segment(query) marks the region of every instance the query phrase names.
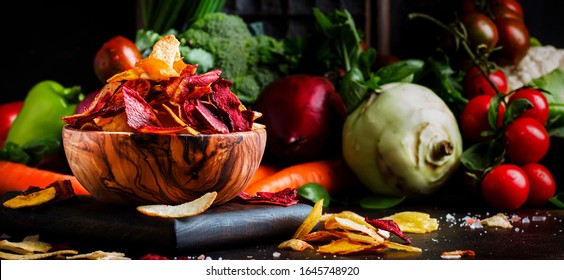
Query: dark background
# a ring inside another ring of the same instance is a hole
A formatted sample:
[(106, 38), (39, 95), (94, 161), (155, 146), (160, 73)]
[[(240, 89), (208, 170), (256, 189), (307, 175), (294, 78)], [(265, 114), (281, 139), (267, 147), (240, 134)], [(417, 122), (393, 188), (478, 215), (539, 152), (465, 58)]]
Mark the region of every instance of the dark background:
[[(52, 79), (66, 86), (81, 85), (85, 94), (102, 86), (93, 73), (92, 61), (97, 50), (105, 41), (116, 35), (123, 35), (134, 40), (136, 31), (139, 26), (137, 14), (137, 0), (99, 0), (97, 1), (81, 1), (79, 5), (69, 5), (63, 1), (12, 1), (12, 7), (0, 19), (3, 29), (2, 39), (0, 103), (23, 99), (31, 87), (41, 80)], [(372, 0), (369, 5), (372, 9), (366, 9), (367, 0), (227, 0), (224, 11), (239, 14), (248, 22), (264, 21), (266, 31), (274, 36), (294, 35), (306, 32), (313, 20), (311, 16), (311, 7), (316, 5), (326, 12), (336, 8), (346, 8), (353, 14), (359, 27), (368, 28), (372, 42), (376, 42), (377, 32), (376, 6), (378, 1)], [(455, 0), (390, 0), (389, 52), (404, 58), (414, 57), (422, 53), (432, 41), (428, 34), (429, 25), (423, 22), (409, 21), (406, 16), (408, 12), (424, 12), (445, 20), (451, 18)], [(564, 25), (564, 0), (520, 0), (525, 12), (525, 21), (532, 36), (538, 38), (542, 43), (564, 48), (564, 37), (560, 33)]]

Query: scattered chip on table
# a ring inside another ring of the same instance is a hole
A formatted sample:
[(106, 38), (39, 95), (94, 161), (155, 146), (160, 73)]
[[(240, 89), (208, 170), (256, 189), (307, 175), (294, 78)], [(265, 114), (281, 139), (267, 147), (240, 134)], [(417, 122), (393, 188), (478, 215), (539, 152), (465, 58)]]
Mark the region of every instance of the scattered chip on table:
[(209, 192), (192, 201), (177, 205), (166, 205), (162, 204), (146, 205), (138, 206), (136, 209), (140, 212), (146, 215), (153, 216), (168, 218), (181, 218), (185, 217), (194, 216), (202, 213), (208, 209), (212, 205), (214, 201), (217, 196), (217, 192)]
[(507, 217), (502, 213), (499, 213), (495, 215), (482, 220), (480, 222), (483, 226), (492, 227), (497, 227), (510, 229), (513, 228), (513, 227)]

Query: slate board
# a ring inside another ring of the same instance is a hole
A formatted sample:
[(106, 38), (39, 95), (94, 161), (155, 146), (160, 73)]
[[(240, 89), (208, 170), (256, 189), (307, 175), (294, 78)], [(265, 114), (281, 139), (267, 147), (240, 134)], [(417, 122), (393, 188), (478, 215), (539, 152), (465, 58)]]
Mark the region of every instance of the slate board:
[[(199, 215), (185, 218), (173, 219), (148, 216), (140, 213), (133, 207), (124, 207), (100, 202), (89, 196), (79, 196), (75, 199), (42, 207), (23, 209), (10, 209), (0, 205), (0, 230), (28, 235), (37, 234), (92, 242), (98, 244), (108, 243), (131, 247), (139, 247), (174, 253), (195, 251), (228, 246), (232, 247), (251, 242), (266, 241), (278, 238), (282, 241), (290, 238), (309, 213), (312, 206), (300, 203), (288, 207), (273, 205), (230, 202), (223, 205), (211, 208)], [(2, 202), (18, 194), (13, 192), (2, 195)]]

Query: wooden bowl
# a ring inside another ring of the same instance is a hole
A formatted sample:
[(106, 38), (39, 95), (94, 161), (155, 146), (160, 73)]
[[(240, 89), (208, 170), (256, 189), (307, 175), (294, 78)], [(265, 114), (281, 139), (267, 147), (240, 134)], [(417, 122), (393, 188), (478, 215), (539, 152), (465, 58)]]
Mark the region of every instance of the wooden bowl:
[(191, 135), (187, 134), (173, 135), (143, 134), (79, 130), (66, 125), (62, 132), (63, 145), (71, 170), (81, 184), (97, 199), (114, 204), (134, 205), (149, 204), (179, 204), (193, 200), (208, 192), (216, 191), (218, 195), (213, 205), (219, 205), (227, 202), (236, 197), (245, 187), (256, 171), (264, 154), (266, 139), (266, 132), (264, 128), (251, 131), (225, 134)]

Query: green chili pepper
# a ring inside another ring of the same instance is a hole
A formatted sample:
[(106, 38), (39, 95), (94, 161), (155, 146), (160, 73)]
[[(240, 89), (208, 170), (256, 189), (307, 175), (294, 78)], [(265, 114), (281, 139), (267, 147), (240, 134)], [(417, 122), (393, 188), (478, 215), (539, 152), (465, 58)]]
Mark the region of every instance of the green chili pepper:
[(46, 141), (52, 141), (52, 139), (61, 139), (64, 122), (60, 119), (65, 116), (73, 115), (76, 108), (80, 100), (84, 98), (80, 86), (66, 88), (57, 82), (50, 80), (46, 80), (35, 84), (27, 94), (20, 112), (14, 121), (7, 135), (6, 143), (10, 142), (18, 145), (22, 147), (32, 142), (37, 143), (43, 139)]

